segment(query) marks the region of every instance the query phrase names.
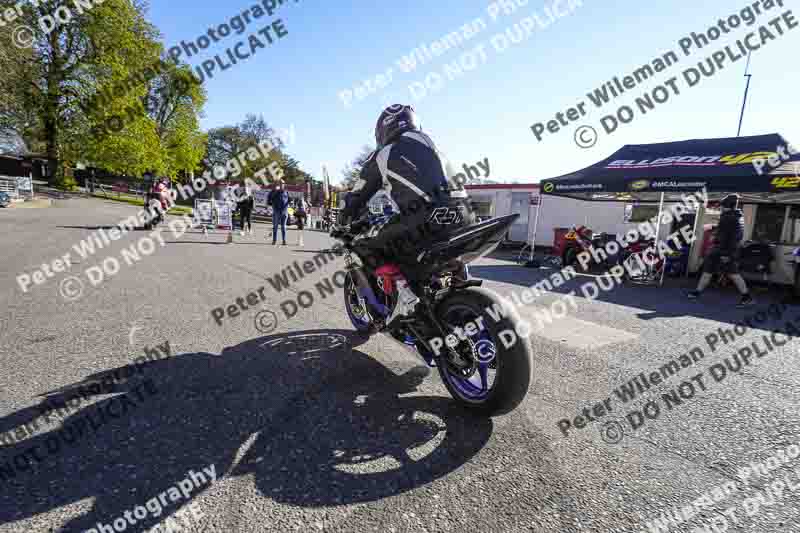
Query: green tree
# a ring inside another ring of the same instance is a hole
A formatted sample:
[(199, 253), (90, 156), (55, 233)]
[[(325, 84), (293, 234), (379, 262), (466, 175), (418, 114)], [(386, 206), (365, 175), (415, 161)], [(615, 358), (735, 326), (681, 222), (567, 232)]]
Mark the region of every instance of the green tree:
[[(64, 170), (81, 157), (81, 145), (92, 144), (88, 137), (92, 121), (91, 100), (104, 82), (129, 73), (142, 66), (159, 51), (158, 32), (145, 18), (145, 5), (137, 0), (107, 0), (88, 9), (67, 0), (39, 0), (38, 2), (21, 4), (22, 14), (18, 22), (31, 28), (31, 46), (28, 50), (10, 50), (7, 40), (1, 45), (4, 53), (0, 54), (0, 71), (13, 74), (0, 76), (0, 93), (7, 93), (8, 103), (4, 102), (0, 116), (4, 122), (0, 126), (16, 131), (33, 146), (41, 146), (49, 161), (50, 174), (56, 184), (66, 188), (73, 186), (74, 182)], [(4, 9), (17, 3), (6, 0), (1, 0)], [(55, 16), (61, 12), (62, 23)]]
[(273, 128), (269, 126), (263, 116), (249, 114), (242, 123), (232, 126), (226, 126), (213, 129), (208, 132), (208, 143), (205, 162), (209, 168), (218, 165), (225, 165), (240, 154), (251, 148), (267, 143), (271, 144), (274, 148), (266, 158), (260, 157), (254, 160), (246, 158), (241, 175), (234, 179), (252, 178), (258, 171), (269, 167), (274, 161), (284, 172), (283, 179), (288, 183), (302, 184), (310, 175), (300, 169), (300, 162), (285, 153), (285, 145)]
[(363, 167), (376, 148), (366, 145), (362, 146), (361, 151), (352, 161), (352, 162), (346, 165), (342, 172), (343, 181), (342, 186), (344, 190), (351, 189), (359, 177)]
[(161, 150), (161, 163), (155, 170), (172, 177), (192, 171), (203, 158), (207, 142), (207, 135), (201, 132), (198, 118), (206, 101), (206, 94), (204, 88), (195, 82), (188, 67), (177, 67), (169, 64), (166, 69), (151, 81), (148, 98), (150, 117), (154, 122)]
[(294, 184), (304, 184), (307, 180), (311, 180), (313, 185), (314, 179), (312, 175), (304, 171), (300, 167), (300, 162), (291, 156), (284, 154), (282, 165), (284, 173), (284, 179), (287, 183)]
[[(185, 83), (191, 76), (188, 68), (162, 60), (165, 55), (158, 30), (146, 19), (147, 5), (143, 0), (103, 0), (90, 9), (81, 5), (90, 3), (70, 0), (40, 0), (22, 5), (22, 18), (13, 24), (23, 24), (33, 29), (32, 46), (26, 49), (17, 48), (6, 31), (0, 38), (0, 128), (18, 134), (32, 150), (46, 153), (54, 183), (67, 188), (75, 184), (64, 170), (81, 161), (116, 173), (134, 175), (151, 170), (170, 175), (192, 170), (201, 159), (205, 148), (205, 138), (200, 130), (198, 118), (206, 99), (204, 90), (197, 83)], [(121, 117), (124, 127), (112, 131), (102, 128), (113, 117)], [(70, 14), (69, 20), (60, 23), (52, 16), (58, 12)], [(19, 3), (11, 0), (0, 0), (0, 11)]]

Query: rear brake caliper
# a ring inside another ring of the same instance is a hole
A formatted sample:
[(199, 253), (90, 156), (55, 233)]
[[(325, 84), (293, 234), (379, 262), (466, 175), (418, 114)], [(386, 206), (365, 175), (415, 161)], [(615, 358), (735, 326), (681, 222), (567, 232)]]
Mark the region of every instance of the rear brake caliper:
[(475, 354), (476, 354), (475, 344), (470, 338), (460, 339), (459, 343), (455, 346), (447, 349), (446, 362), (450, 367), (464, 378), (469, 378), (475, 373), (478, 367), (478, 359)]

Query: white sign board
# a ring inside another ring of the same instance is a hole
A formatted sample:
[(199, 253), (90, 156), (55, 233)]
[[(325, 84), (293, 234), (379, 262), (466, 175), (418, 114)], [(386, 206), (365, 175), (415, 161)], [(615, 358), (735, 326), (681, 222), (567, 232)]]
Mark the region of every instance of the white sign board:
[(216, 204), (217, 218), (217, 227), (228, 229), (232, 229), (232, 211), (230, 205), (224, 204)]
[(213, 218), (213, 211), (212, 202), (208, 200), (200, 200), (196, 199), (193, 213), (194, 215), (194, 225), (199, 226), (206, 226), (210, 227), (214, 225)]
[(254, 202), (254, 206), (257, 207), (265, 208), (268, 206), (268, 202), (269, 190), (261, 189), (255, 189), (251, 192), (253, 192)]
[(32, 191), (32, 179), (29, 177), (16, 177), (17, 186), (18, 190), (28, 192)]

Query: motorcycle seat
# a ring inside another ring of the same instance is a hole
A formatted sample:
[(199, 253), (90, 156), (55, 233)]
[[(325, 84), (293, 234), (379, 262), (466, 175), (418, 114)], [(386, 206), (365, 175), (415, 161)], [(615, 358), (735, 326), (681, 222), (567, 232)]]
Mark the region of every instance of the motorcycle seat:
[(498, 244), (509, 227), (520, 215), (514, 214), (495, 218), (482, 222), (460, 228), (448, 234), (446, 239), (434, 243), (418, 256), (418, 261), (422, 262), (429, 258), (453, 255), (457, 256), (464, 252), (481, 254), (486, 253)]

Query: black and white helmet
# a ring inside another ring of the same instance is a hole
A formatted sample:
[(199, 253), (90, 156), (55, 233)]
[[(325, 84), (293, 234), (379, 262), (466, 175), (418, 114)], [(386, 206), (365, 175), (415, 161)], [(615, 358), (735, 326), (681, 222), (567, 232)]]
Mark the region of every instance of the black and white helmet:
[(394, 104), (384, 109), (378, 119), (375, 129), (375, 136), (378, 148), (385, 146), (391, 142), (397, 136), (407, 131), (420, 130), (416, 114), (413, 108), (409, 105)]

